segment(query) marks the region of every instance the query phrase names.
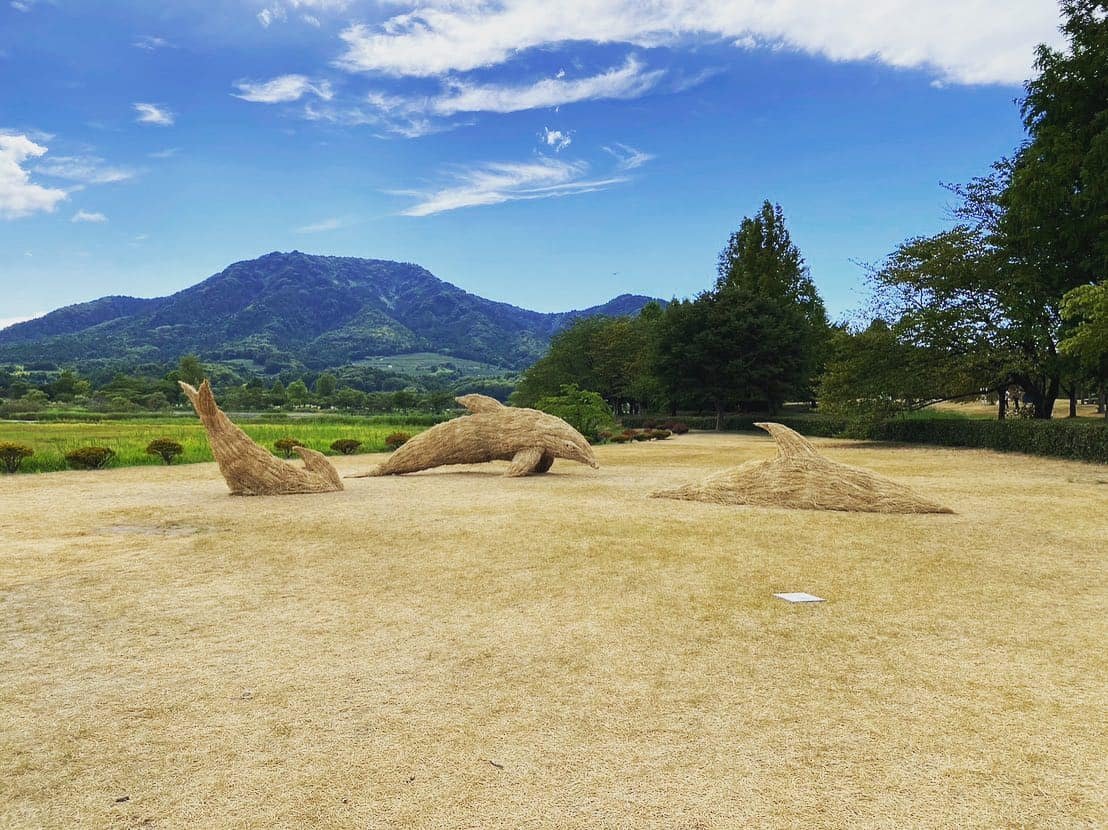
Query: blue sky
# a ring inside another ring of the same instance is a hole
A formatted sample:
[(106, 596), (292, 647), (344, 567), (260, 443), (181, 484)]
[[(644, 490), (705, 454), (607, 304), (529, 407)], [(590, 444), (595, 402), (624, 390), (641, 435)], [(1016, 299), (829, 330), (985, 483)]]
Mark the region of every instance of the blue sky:
[(861, 305), (861, 262), (877, 261), (906, 236), (933, 232), (949, 222), (943, 182), (967, 181), (1021, 141), (1017, 99), (1037, 42), (1059, 43), (1057, 6), (1050, 0), (886, 2), (851, 0), (545, 0), (381, 0), (186, 0), (162, 3), (61, 0), (0, 0), (0, 325), (105, 294), (163, 295), (197, 282), (233, 262), (281, 249), (412, 261), (474, 293), (544, 311), (583, 307), (625, 292), (684, 297), (708, 286), (726, 236), (766, 198), (779, 202), (833, 317)]

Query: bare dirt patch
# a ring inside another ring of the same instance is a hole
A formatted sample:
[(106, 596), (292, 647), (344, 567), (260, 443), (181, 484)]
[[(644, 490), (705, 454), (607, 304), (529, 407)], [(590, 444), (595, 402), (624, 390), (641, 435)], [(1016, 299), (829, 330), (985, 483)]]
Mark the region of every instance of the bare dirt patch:
[[(663, 442), (598, 448), (601, 471), (559, 462), (544, 476), (505, 480), (502, 463), (348, 482), (345, 492), (236, 499), (210, 464), (0, 478), (0, 827), (664, 828), (807, 827), (1096, 827), (1108, 823), (1104, 730), (1108, 579), (1103, 471), (1090, 465), (963, 450), (816, 445), (833, 460), (872, 469), (956, 509), (956, 515), (844, 514), (649, 500), (648, 493), (775, 453), (769, 437), (694, 435)], [(795, 607), (772, 597), (780, 591), (809, 591), (827, 602)], [(378, 461), (364, 457), (335, 459), (344, 475)]]

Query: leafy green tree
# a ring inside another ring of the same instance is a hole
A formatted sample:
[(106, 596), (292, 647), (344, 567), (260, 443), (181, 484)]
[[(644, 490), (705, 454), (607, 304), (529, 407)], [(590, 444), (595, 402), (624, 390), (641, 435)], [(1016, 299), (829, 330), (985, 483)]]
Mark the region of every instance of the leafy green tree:
[(654, 374), (671, 403), (671, 410), (679, 405), (712, 406), (719, 429), (726, 409), (744, 401), (753, 406), (765, 406), (773, 414), (790, 396), (809, 396), (814, 374), (822, 359), (828, 332), (826, 312), (796, 246), (791, 241), (780, 207), (766, 201), (756, 217), (745, 217), (719, 256), (718, 275), (714, 289), (698, 296), (695, 300), (671, 304), (659, 324), (655, 345)]
[(72, 370), (66, 369), (60, 372), (55, 380), (47, 386), (46, 391), (54, 401), (72, 401), (77, 395), (87, 395), (91, 390), (91, 383)]
[(1071, 326), (1067, 337), (1059, 343), (1059, 350), (1064, 354), (1078, 361), (1092, 385), (1097, 388), (1100, 411), (1108, 418), (1106, 387), (1108, 383), (1108, 280), (1097, 284), (1077, 287), (1064, 295), (1061, 307), (1062, 318)]
[(6, 473), (12, 474), (18, 471), (24, 459), (34, 455), (33, 449), (27, 446), (11, 442), (0, 442), (0, 468)]
[(598, 393), (579, 389), (575, 384), (567, 384), (555, 395), (545, 396), (536, 401), (535, 408), (561, 418), (571, 425), (591, 442), (597, 439), (600, 432), (614, 427), (615, 423), (610, 410), (604, 400)]
[(290, 458), (294, 448), (300, 446), (307, 446), (296, 438), (290, 436), (286, 436), (274, 442), (275, 448), (282, 454), (284, 458)]
[(287, 398), (290, 403), (295, 406), (306, 404), (310, 399), (311, 395), (307, 386), (303, 380), (294, 380), (287, 388)]
[(272, 406), (282, 406), (288, 402), (288, 398), (287, 391), (283, 383), (278, 379), (273, 384), (269, 391), (268, 399)]
[(353, 389), (347, 387), (338, 390), (334, 396), (334, 404), (340, 408), (354, 410), (366, 408), (367, 402), (367, 397), (366, 393), (359, 390)]
[(153, 439), (145, 449), (146, 454), (160, 457), (166, 465), (170, 465), (175, 458), (184, 452), (184, 448), (180, 443), (168, 438)]
[(205, 370), (198, 357), (194, 354), (187, 354), (180, 357), (177, 371), (180, 380), (185, 382), (193, 386), (198, 386), (203, 382), (205, 375)]
[(946, 352), (918, 345), (901, 336), (883, 320), (877, 319), (861, 332), (836, 331), (831, 338), (828, 361), (819, 386), (819, 398), (821, 410), (861, 421), (883, 420), (897, 413), (919, 409), (939, 401), (964, 397), (979, 390), (976, 379), (965, 366), (949, 360)]
[(335, 376), (325, 371), (317, 378), (314, 389), (316, 395), (322, 400), (330, 399), (336, 393), (337, 382)]

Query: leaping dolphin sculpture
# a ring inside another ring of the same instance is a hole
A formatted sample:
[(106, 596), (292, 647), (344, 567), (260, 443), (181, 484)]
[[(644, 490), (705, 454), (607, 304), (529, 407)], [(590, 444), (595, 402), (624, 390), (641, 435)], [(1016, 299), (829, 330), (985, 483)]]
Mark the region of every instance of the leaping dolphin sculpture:
[(711, 476), (700, 482), (652, 493), (651, 497), (701, 501), (712, 503), (802, 509), (889, 513), (953, 513), (950, 509), (924, 498), (905, 486), (864, 469), (841, 464), (823, 457), (807, 439), (784, 425), (768, 422), (754, 424), (770, 433), (777, 445), (778, 455), (772, 460), (752, 461)]
[(580, 433), (562, 419), (534, 409), (509, 407), (490, 397), (471, 393), (455, 399), (472, 414), (439, 424), (412, 438), (395, 451), (388, 460), (371, 471), (354, 477), (379, 476), (410, 473), (446, 465), (486, 463), (495, 460), (511, 460), (506, 476), (515, 477), (547, 472), (557, 458), (569, 459), (598, 469), (598, 463), (588, 442)]
[(304, 467), (300, 468), (279, 459), (257, 444), (229, 419), (216, 403), (209, 383), (206, 379), (198, 389), (182, 381), (178, 384), (192, 403), (207, 433), (212, 452), (233, 495), (273, 495), (317, 493), (343, 490), (343, 485), (337, 471), (322, 453), (303, 447), (295, 447), (294, 451), (303, 459)]

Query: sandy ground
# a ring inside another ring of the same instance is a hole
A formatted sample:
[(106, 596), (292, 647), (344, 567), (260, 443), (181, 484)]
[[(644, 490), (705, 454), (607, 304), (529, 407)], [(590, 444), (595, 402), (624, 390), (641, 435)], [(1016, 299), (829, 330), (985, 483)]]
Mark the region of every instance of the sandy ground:
[[(816, 441), (832, 459), (873, 468), (955, 508), (957, 515), (895, 516), (735, 508), (647, 498), (647, 492), (774, 452), (769, 437), (692, 435), (664, 442), (599, 448), (600, 471), (558, 461), (549, 476), (503, 480), (503, 464), (349, 482), (338, 495), (229, 498), (214, 465), (7, 476), (0, 484), (0, 826), (35, 828), (792, 828), (1088, 828), (1108, 826), (1108, 744), (1105, 734), (1108, 621), (1108, 468), (976, 451)], [(793, 606), (772, 597), (777, 591), (808, 591), (829, 599), (819, 606)], [(343, 473), (366, 470), (374, 457), (337, 458)]]

